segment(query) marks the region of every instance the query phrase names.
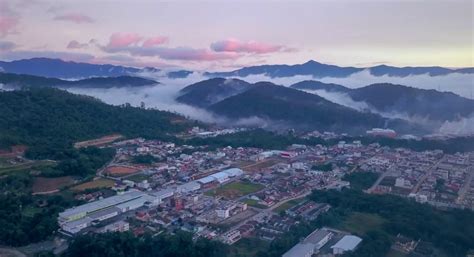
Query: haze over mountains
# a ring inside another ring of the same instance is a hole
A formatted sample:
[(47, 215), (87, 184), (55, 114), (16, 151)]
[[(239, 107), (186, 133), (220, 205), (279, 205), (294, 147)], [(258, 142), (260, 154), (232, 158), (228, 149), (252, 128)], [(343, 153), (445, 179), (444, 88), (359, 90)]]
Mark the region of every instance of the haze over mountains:
[(66, 80), (55, 78), (50, 78), (31, 75), (26, 75), (11, 73), (0, 73), (0, 84), (4, 84), (8, 88), (35, 87), (46, 87), (69, 88), (73, 87), (86, 88), (100, 88), (123, 87), (134, 87), (147, 86), (159, 84), (157, 81), (150, 79), (125, 75), (114, 77), (94, 77), (77, 80)]
[[(332, 129), (337, 130), (352, 128), (382, 127), (395, 126), (399, 129), (414, 128), (397, 119), (401, 119), (420, 126), (419, 131), (436, 127), (447, 121), (457, 121), (474, 116), (474, 101), (449, 93), (438, 92), (433, 90), (425, 90), (390, 84), (376, 84), (357, 89), (351, 89), (335, 84), (327, 84), (316, 81), (305, 81), (295, 84), (288, 88), (280, 86), (267, 82), (250, 85), (240, 80), (216, 78), (194, 84), (181, 90), (177, 101), (198, 107), (203, 107), (214, 113), (235, 119), (257, 117), (266, 120), (270, 120), (281, 125), (292, 126), (298, 126), (304, 128)], [(296, 89), (302, 89), (312, 91), (323, 91), (338, 95), (330, 97), (306, 93)], [(244, 84), (245, 86), (238, 89), (225, 85)], [(353, 103), (342, 103), (343, 97), (347, 97)], [(391, 124), (386, 123), (391, 120), (396, 121)], [(215, 99), (209, 102), (205, 99)], [(226, 94), (228, 98), (222, 99)], [(226, 87), (226, 91), (220, 90)]]
[(350, 97), (354, 102), (362, 102), (367, 104), (367, 109), (371, 109), (381, 113), (403, 114), (407, 117), (419, 118), (424, 120), (443, 121), (449, 120), (450, 121), (469, 116), (474, 114), (474, 101), (457, 95), (450, 92), (441, 92), (434, 90), (427, 90), (404, 86), (386, 83), (380, 84), (374, 84), (359, 88), (352, 89), (335, 84), (328, 84), (317, 81), (305, 81), (289, 86), (292, 88), (309, 91), (336, 93), (344, 94)]
[[(267, 65), (244, 68), (231, 73), (202, 73), (185, 70), (166, 71), (153, 68), (133, 68), (118, 66), (68, 62), (54, 59), (36, 58), (10, 62), (1, 62), (0, 84), (5, 89), (28, 87), (59, 87), (75, 93), (85, 94), (97, 97), (108, 103), (115, 104), (130, 103), (137, 106), (144, 102), (149, 107), (177, 112), (192, 118), (207, 122), (215, 122), (226, 125), (240, 124), (270, 128), (291, 128), (329, 130), (359, 133), (374, 127), (394, 128), (404, 133), (415, 133), (438, 132), (449, 123), (449, 128), (445, 132), (467, 133), (474, 132), (474, 128), (470, 123), (474, 122), (474, 101), (450, 92), (423, 89), (388, 83), (368, 83), (363, 86), (354, 87), (333, 83), (324, 83), (328, 79), (340, 79), (351, 78), (354, 74), (371, 73), (373, 77), (380, 76), (381, 81), (397, 78), (405, 80), (422, 76), (441, 81), (449, 76), (472, 76), (472, 68), (455, 70), (437, 67), (416, 67), (400, 68), (385, 66), (377, 66), (366, 69), (322, 64), (314, 61), (298, 65)], [(267, 78), (272, 82), (260, 83), (258, 72), (263, 72), (263, 79)], [(308, 78), (313, 79), (317, 76), (327, 76), (320, 81), (303, 79)], [(229, 78), (208, 78), (216, 75), (229, 75)], [(244, 80), (237, 79), (244, 75)], [(84, 79), (71, 80), (80, 77)], [(278, 86), (282, 84), (288, 87)]]

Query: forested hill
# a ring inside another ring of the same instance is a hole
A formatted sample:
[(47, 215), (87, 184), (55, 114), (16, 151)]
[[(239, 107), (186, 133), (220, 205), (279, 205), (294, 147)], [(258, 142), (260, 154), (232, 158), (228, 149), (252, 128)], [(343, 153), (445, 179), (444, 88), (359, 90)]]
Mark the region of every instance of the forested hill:
[(0, 72), (0, 84), (4, 84), (8, 88), (37, 87), (49, 87), (68, 88), (72, 87), (85, 88), (100, 88), (123, 87), (134, 87), (147, 86), (159, 84), (159, 82), (149, 79), (138, 77), (129, 76), (107, 77), (99, 77), (76, 80), (64, 80), (56, 78), (50, 78), (38, 76), (21, 74), (7, 73)]
[(155, 110), (147, 110), (129, 106), (111, 106), (91, 97), (72, 94), (62, 90), (49, 88), (37, 88), (33, 89), (0, 92), (0, 146), (5, 147), (15, 144), (25, 144), (30, 146), (30, 152), (38, 158), (54, 158), (50, 156), (59, 149), (70, 147), (74, 141), (89, 139), (113, 133), (118, 133), (131, 137), (141, 136), (151, 138), (163, 138), (169, 133), (182, 131), (188, 124), (183, 117), (167, 112)]
[(290, 128), (313, 129), (331, 131), (346, 132), (356, 134), (364, 133), (368, 129), (375, 127), (383, 127), (387, 125), (401, 131), (415, 131), (420, 128), (414, 128), (406, 122), (398, 120), (390, 120), (375, 114), (359, 112), (350, 108), (331, 102), (319, 96), (294, 89), (276, 85), (269, 82), (260, 82), (253, 85), (252, 88), (242, 93), (225, 99), (215, 104), (211, 105), (208, 109), (220, 115), (235, 119), (256, 117), (273, 122), (279, 123), (283, 126), (288, 123)]

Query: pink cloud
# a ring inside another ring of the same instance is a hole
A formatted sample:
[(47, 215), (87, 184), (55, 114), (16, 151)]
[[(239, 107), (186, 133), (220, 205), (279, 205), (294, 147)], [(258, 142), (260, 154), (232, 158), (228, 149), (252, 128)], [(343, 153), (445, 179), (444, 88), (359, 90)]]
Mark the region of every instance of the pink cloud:
[(67, 46), (68, 49), (79, 49), (88, 47), (88, 44), (86, 43), (79, 43), (78, 41), (74, 40), (73, 40), (69, 42)]
[(210, 61), (223, 60), (236, 59), (240, 57), (240, 55), (235, 53), (218, 53), (205, 49), (198, 49), (183, 47), (179, 47), (177, 48), (162, 48), (159, 52), (160, 58), (168, 60), (176, 60), (199, 61)]
[(249, 41), (245, 42), (234, 39), (227, 39), (225, 40), (218, 41), (211, 44), (211, 49), (217, 52), (231, 52), (244, 53), (263, 54), (267, 53), (276, 52), (283, 50), (283, 46), (277, 45), (273, 45), (265, 43), (253, 41)]
[(11, 34), (15, 32), (15, 29), (19, 23), (19, 21), (18, 17), (8, 16), (0, 16), (0, 37), (3, 37), (9, 34)]
[(154, 46), (163, 44), (168, 42), (169, 41), (168, 37), (160, 36), (155, 36), (157, 37), (152, 37), (145, 40), (142, 46), (145, 47), (152, 47)]
[(92, 18), (86, 15), (78, 13), (67, 13), (69, 14), (59, 15), (55, 16), (54, 19), (55, 20), (67, 21), (72, 22), (79, 24), (82, 23), (93, 23), (94, 21)]
[(109, 42), (106, 47), (109, 48), (118, 48), (127, 47), (138, 43), (144, 38), (139, 35), (135, 33), (115, 33), (110, 36)]

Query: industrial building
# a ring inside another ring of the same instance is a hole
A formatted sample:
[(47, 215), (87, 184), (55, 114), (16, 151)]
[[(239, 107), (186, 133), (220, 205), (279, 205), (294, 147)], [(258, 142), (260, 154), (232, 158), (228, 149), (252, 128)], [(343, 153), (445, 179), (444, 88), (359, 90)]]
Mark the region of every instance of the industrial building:
[(314, 231), (309, 235), (301, 242), (297, 244), (284, 254), (282, 257), (311, 257), (313, 254), (318, 252), (332, 237), (333, 233), (323, 228), (324, 229), (318, 229)]
[(62, 230), (70, 234), (75, 234), (88, 227), (94, 224), (117, 216), (122, 213), (137, 209), (144, 206), (157, 206), (166, 198), (173, 196), (175, 190), (169, 189), (165, 189), (160, 191), (148, 194), (143, 192), (134, 190), (125, 192), (125, 193), (100, 200), (75, 207), (66, 210), (59, 214), (58, 222)]
[(69, 222), (80, 219), (91, 213), (124, 203), (141, 197), (146, 194), (140, 191), (129, 191), (122, 194), (96, 201), (68, 209), (63, 212), (59, 213), (59, 223)]
[(342, 254), (348, 251), (353, 251), (359, 244), (362, 240), (362, 239), (356, 236), (350, 235), (346, 235), (334, 245), (330, 247), (333, 249), (333, 254), (336, 255)]
[(220, 183), (224, 183), (230, 180), (230, 178), (240, 176), (244, 173), (241, 169), (235, 168), (231, 168), (222, 171), (205, 177), (197, 180), (196, 181), (204, 185), (212, 182), (216, 181)]

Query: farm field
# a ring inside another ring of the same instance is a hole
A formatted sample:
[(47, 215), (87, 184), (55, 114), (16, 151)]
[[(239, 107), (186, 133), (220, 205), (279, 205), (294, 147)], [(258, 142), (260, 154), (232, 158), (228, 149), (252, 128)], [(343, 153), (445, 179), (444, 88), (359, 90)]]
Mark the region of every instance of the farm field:
[(70, 189), (77, 192), (83, 191), (89, 189), (106, 188), (110, 188), (114, 186), (115, 185), (115, 181), (109, 179), (105, 179), (101, 178), (99, 179), (83, 183), (75, 186)]
[(262, 189), (265, 186), (248, 182), (231, 182), (231, 183), (221, 186), (216, 189), (206, 192), (207, 195), (220, 196), (224, 197), (228, 199), (233, 199), (249, 194), (256, 192)]
[(34, 180), (32, 188), (33, 194), (51, 193), (59, 191), (61, 188), (74, 184), (74, 179), (70, 176), (65, 176), (63, 177), (52, 178), (42, 177), (36, 177)]

